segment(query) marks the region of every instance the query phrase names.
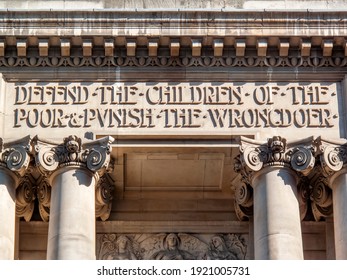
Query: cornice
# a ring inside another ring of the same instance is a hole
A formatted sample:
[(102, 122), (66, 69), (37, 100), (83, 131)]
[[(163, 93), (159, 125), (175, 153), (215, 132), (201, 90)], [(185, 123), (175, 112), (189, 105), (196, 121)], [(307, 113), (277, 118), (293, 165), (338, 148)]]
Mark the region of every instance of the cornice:
[[(137, 10), (44, 10), (40, 11), (32, 10), (0, 10), (0, 34), (25, 35), (47, 35), (47, 29), (56, 28), (55, 32), (58, 36), (69, 35), (69, 30), (74, 31), (71, 35), (78, 32), (82, 35), (97, 35), (96, 31), (102, 29), (104, 34), (115, 36), (126, 35), (140, 35), (165, 36), (169, 35), (206, 36), (206, 31), (224, 27), (218, 30), (218, 35), (240, 35), (240, 29), (244, 35), (254, 35), (254, 29), (260, 29), (263, 36), (291, 34), (308, 36), (313, 35), (327, 35), (326, 31), (329, 30), (330, 35), (346, 34), (347, 10), (326, 11), (318, 10), (299, 10), (285, 11), (263, 10), (186, 10), (182, 9), (172, 10)], [(294, 28), (296, 33), (287, 33)], [(83, 26), (83, 30), (75, 30)], [(19, 26), (21, 29), (12, 29)], [(135, 30), (141, 26), (141, 30)], [(24, 34), (30, 30), (29, 34)], [(123, 33), (124, 29), (128, 32)]]
[(338, 68), (347, 66), (347, 11), (254, 11), (244, 10), (240, 11), (214, 10), (207, 11), (177, 10), (110, 10), (60, 11), (0, 10), (0, 67), (6, 68), (17, 67), (97, 67), (120, 67), (124, 68), (143, 67), (157, 67), (161, 68), (188, 67), (198, 68), (213, 67), (245, 67), (302, 68), (307, 67), (320, 68), (331, 67)]

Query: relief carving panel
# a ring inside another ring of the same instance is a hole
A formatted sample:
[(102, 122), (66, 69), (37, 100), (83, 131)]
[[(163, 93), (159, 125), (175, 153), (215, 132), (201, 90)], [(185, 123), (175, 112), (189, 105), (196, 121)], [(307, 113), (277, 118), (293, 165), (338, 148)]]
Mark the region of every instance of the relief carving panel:
[(114, 260), (195, 260), (242, 260), (246, 259), (248, 238), (246, 234), (197, 234), (175, 233), (141, 234), (97, 234), (97, 259)]

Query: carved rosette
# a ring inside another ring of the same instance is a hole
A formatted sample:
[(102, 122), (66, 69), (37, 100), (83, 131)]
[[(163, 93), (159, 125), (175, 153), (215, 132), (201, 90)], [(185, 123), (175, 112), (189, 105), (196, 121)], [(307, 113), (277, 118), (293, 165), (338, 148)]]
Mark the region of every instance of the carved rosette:
[(245, 137), (241, 137), (240, 146), (240, 154), (236, 160), (235, 167), (235, 171), (241, 174), (244, 181), (251, 184), (255, 173), (259, 171), (264, 167), (271, 166), (285, 166), (295, 171), (301, 175), (308, 175), (314, 167), (315, 161), (314, 155), (315, 149), (312, 138), (304, 139), (300, 141), (292, 142), (287, 142), (287, 140), (279, 136), (275, 136), (267, 140), (267, 143), (258, 142), (254, 140)]
[(28, 222), (30, 221), (34, 211), (34, 203), (36, 196), (36, 187), (34, 186), (34, 182), (31, 176), (30, 175), (26, 175), (21, 181), (19, 185), (16, 190), (16, 214), (18, 217), (22, 217)]
[(101, 177), (96, 187), (96, 191), (95, 195), (96, 199), (95, 207), (96, 217), (100, 217), (101, 221), (106, 221), (109, 217), (111, 211), (112, 205), (113, 196), (114, 188), (114, 184), (111, 178), (105, 174), (105, 175)]

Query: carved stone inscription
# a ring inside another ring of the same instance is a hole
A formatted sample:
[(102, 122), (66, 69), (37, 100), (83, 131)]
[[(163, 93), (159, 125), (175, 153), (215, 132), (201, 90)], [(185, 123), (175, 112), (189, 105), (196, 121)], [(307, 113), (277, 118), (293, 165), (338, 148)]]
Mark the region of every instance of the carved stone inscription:
[(338, 125), (338, 83), (332, 83), (181, 83), (177, 84), (169, 83), (117, 83), (113, 84), (99, 83), (88, 84), (84, 83), (15, 83), (8, 86), (8, 95), (11, 108), (7, 115), (11, 116), (12, 129), (30, 128), (77, 129), (87, 131), (92, 128), (98, 130), (140, 130), (145, 129), (147, 133), (155, 131), (177, 131), (183, 128), (185, 132), (209, 131), (230, 132), (230, 129), (239, 130), (251, 129), (258, 130), (265, 128), (301, 128), (320, 129), (324, 128), (337, 129)]
[(175, 233), (139, 234), (128, 234), (124, 235), (110, 233), (112, 234), (97, 234), (97, 259), (116, 260), (185, 260), (183, 259), (192, 260), (242, 260), (247, 259), (247, 235), (243, 234), (197, 234)]

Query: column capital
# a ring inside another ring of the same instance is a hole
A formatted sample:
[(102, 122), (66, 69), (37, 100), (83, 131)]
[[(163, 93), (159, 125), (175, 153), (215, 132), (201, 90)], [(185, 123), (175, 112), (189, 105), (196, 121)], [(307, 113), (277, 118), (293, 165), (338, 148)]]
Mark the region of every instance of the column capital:
[(39, 170), (50, 182), (53, 174), (65, 167), (85, 168), (90, 171), (99, 178), (106, 172), (110, 172), (112, 168), (111, 155), (110, 157), (111, 149), (111, 144), (114, 139), (108, 136), (97, 140), (84, 143), (82, 141), (79, 137), (72, 135), (63, 139), (63, 143), (58, 143), (50, 141), (51, 140), (42, 139), (37, 136), (34, 138), (35, 154), (35, 160)]
[(31, 158), (30, 159), (30, 154), (32, 150), (31, 142), (31, 138), (32, 137), (28, 136), (23, 138), (5, 143), (1, 137), (0, 140), (0, 167), (11, 172), (9, 172), (12, 177), (15, 180), (17, 188), (21, 178), (25, 175), (26, 171), (29, 166)]
[(328, 183), (331, 188), (333, 184), (333, 181), (343, 169), (347, 167), (347, 141), (342, 139), (336, 140), (328, 140), (321, 137), (318, 137), (315, 141), (318, 148), (318, 152), (319, 154), (322, 171), (324, 177), (328, 178)]
[(315, 163), (314, 152), (315, 154), (315, 147), (312, 136), (301, 140), (288, 142), (285, 138), (279, 136), (275, 136), (268, 139), (266, 143), (243, 137), (240, 138), (240, 154), (235, 161), (235, 171), (242, 174), (243, 180), (251, 184), (256, 173), (266, 167), (287, 167), (305, 176), (309, 174), (313, 168)]

